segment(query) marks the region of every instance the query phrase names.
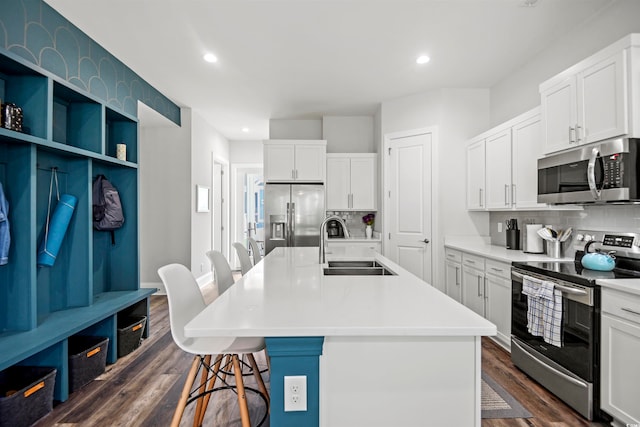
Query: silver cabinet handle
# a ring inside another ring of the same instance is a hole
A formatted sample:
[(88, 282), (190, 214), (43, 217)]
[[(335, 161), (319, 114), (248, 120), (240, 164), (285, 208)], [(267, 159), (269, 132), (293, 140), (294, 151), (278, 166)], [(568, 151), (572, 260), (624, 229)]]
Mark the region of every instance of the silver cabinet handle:
[(480, 276), (478, 276), (478, 296), (481, 297), (482, 297), (482, 293), (481, 289), (482, 283), (482, 277)]
[(454, 254), (447, 254), (447, 257), (452, 259), (456, 257), (455, 256)]
[(581, 131), (582, 127), (578, 125), (576, 125), (576, 142), (579, 144), (582, 139), (580, 135), (581, 134), (580, 129)]
[(475, 266), (476, 262), (472, 260), (471, 260), (465, 260), (466, 263), (474, 264)]
[(487, 284), (487, 279), (485, 276), (484, 281), (484, 290), (483, 288), (484, 295), (484, 299), (486, 300), (488, 299)]
[(569, 129), (569, 143), (573, 143), (576, 142), (575, 137), (575, 128), (570, 126)]
[(504, 192), (505, 200), (505, 206), (508, 206), (509, 202), (508, 203), (509, 189), (509, 185), (507, 184), (505, 184), (505, 194)]
[(622, 310), (629, 313), (640, 316), (640, 312), (634, 311), (634, 310), (622, 307), (621, 306), (621, 310)]
[(456, 286), (460, 286), (459, 274), (460, 268), (458, 267), (456, 267)]
[(515, 205), (516, 205), (516, 184), (512, 184), (512, 204)]
[(294, 179), (295, 179), (295, 171), (293, 168), (291, 171), (291, 178)]
[(497, 268), (493, 267), (491, 267), (492, 270), (498, 272), (502, 272), (505, 270)]
[(479, 206), (482, 207), (483, 207), (483, 201), (482, 194), (483, 190), (481, 187), (479, 190)]

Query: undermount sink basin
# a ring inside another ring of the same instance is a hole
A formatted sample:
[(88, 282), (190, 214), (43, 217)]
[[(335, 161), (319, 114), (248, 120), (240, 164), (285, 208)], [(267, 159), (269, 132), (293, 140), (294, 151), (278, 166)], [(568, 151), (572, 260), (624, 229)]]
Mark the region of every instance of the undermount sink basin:
[(325, 275), (342, 275), (346, 276), (371, 275), (397, 275), (396, 273), (390, 270), (376, 261), (358, 260), (360, 261), (329, 261), (327, 267), (323, 269)]

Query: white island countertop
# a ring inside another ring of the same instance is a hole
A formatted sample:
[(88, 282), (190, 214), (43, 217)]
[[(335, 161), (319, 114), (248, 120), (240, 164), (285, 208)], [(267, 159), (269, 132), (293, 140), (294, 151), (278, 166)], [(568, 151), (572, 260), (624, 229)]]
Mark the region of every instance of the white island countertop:
[(483, 336), (496, 335), (496, 326), (379, 254), (371, 256), (395, 272), (397, 276), (323, 276), (323, 269), (318, 260), (318, 248), (276, 248), (233, 286), (213, 302), (185, 327), (185, 335), (195, 337), (218, 336), (255, 336), (274, 337), (335, 336)]

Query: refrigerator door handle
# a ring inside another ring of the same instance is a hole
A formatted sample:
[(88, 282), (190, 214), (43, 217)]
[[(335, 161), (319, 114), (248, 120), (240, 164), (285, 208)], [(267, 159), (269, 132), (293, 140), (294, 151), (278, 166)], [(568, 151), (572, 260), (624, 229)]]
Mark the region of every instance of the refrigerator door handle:
[(295, 202), (291, 203), (290, 213), (290, 217), (289, 221), (290, 227), (290, 241), (289, 246), (294, 247), (295, 237)]

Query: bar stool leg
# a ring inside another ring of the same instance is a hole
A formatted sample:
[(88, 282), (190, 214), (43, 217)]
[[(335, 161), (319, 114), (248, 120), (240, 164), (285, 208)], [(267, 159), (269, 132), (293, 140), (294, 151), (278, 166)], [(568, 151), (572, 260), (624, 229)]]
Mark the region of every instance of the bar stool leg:
[(191, 388), (195, 382), (195, 378), (197, 374), (200, 361), (200, 357), (196, 355), (193, 360), (191, 368), (185, 381), (185, 383), (171, 423), (171, 427), (179, 427), (180, 421), (184, 412)]
[(208, 377), (210, 363), (211, 361), (211, 355), (207, 355), (201, 358), (200, 381), (200, 386), (198, 390), (198, 397), (196, 401), (196, 407), (193, 422), (193, 427), (197, 427), (199, 426), (198, 422), (203, 414), (204, 394), (206, 388)]
[(206, 390), (210, 392), (204, 396), (204, 406), (202, 409), (200, 416), (198, 420), (197, 426), (202, 426), (207, 408), (211, 397), (211, 391), (215, 386), (216, 381), (217, 377), (223, 357), (223, 355), (217, 355), (216, 357), (214, 366)]
[(270, 411), (270, 397), (265, 385), (257, 364), (253, 355), (254, 354), (248, 353), (248, 359), (250, 363), (254, 376), (258, 384), (260, 390), (264, 395), (266, 399), (267, 403), (267, 410)]
[(232, 357), (233, 364), (237, 390), (238, 402), (241, 416), (242, 426), (245, 427), (251, 427), (247, 401), (246, 398), (241, 368), (237, 354), (234, 354)]

